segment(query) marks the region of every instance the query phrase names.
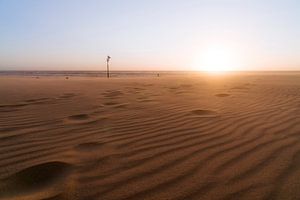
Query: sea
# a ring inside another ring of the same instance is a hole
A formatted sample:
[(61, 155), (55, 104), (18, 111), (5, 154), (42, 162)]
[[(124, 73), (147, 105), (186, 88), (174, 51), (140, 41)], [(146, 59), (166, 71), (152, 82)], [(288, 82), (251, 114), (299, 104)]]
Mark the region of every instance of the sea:
[[(107, 77), (107, 71), (22, 71), (8, 70), (6, 71), (0, 71), (0, 76), (12, 76), (33, 77), (88, 77)], [(202, 74), (206, 72), (184, 71), (110, 71), (110, 77), (151, 77), (164, 76), (181, 75)], [(285, 75), (300, 75), (300, 71), (245, 71), (241, 72), (225, 72), (230, 74), (237, 73), (247, 74), (252, 75)]]
[[(107, 72), (105, 71), (0, 71), (0, 76), (16, 76), (37, 77), (87, 77), (107, 77)], [(111, 71), (110, 73), (110, 77), (156, 77), (162, 75), (177, 75), (190, 73), (192, 72), (172, 71)]]

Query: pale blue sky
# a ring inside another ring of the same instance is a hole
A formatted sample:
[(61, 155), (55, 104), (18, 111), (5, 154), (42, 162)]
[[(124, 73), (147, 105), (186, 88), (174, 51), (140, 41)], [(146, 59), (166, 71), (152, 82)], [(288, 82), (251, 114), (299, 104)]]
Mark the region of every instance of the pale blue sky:
[(230, 58), (238, 61), (238, 70), (300, 70), (300, 0), (295, 0), (0, 0), (0, 70), (50, 70), (105, 70), (105, 57), (109, 54), (112, 58), (112, 68), (116, 70), (193, 70), (196, 62), (200, 63), (206, 50), (213, 46), (218, 46), (224, 49), (234, 50)]

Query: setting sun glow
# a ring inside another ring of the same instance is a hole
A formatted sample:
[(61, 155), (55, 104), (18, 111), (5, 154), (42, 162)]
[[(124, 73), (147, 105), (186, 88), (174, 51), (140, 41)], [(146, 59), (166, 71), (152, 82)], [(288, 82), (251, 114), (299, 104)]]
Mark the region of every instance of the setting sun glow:
[(238, 63), (239, 57), (235, 51), (233, 51), (233, 49), (220, 46), (212, 46), (202, 51), (196, 58), (194, 63), (193, 68), (198, 71), (215, 72), (224, 72), (229, 71), (238, 70)]

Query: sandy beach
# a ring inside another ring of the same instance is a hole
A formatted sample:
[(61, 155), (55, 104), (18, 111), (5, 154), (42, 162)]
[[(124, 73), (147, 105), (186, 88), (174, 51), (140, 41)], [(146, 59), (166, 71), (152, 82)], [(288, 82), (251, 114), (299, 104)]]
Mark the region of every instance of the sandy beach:
[(234, 199), (291, 200), (300, 198), (300, 73), (278, 73), (187, 74), (181, 76), (102, 78), (66, 77), (0, 77), (0, 199), (7, 200), (160, 200), (213, 200), (217, 199), (228, 200)]

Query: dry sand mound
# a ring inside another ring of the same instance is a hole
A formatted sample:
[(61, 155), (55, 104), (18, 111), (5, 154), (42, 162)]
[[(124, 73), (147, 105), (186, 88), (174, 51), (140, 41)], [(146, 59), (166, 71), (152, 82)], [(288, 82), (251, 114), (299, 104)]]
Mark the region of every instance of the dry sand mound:
[(27, 168), (21, 171), (14, 174), (7, 178), (2, 180), (0, 186), (0, 192), (1, 190), (0, 198), (7, 196), (13, 196), (19, 194), (33, 192), (37, 190), (42, 189), (46, 187), (49, 187), (57, 182), (61, 180), (69, 173), (71, 169), (71, 165), (63, 162), (53, 161), (55, 162), (50, 162), (44, 163)]

